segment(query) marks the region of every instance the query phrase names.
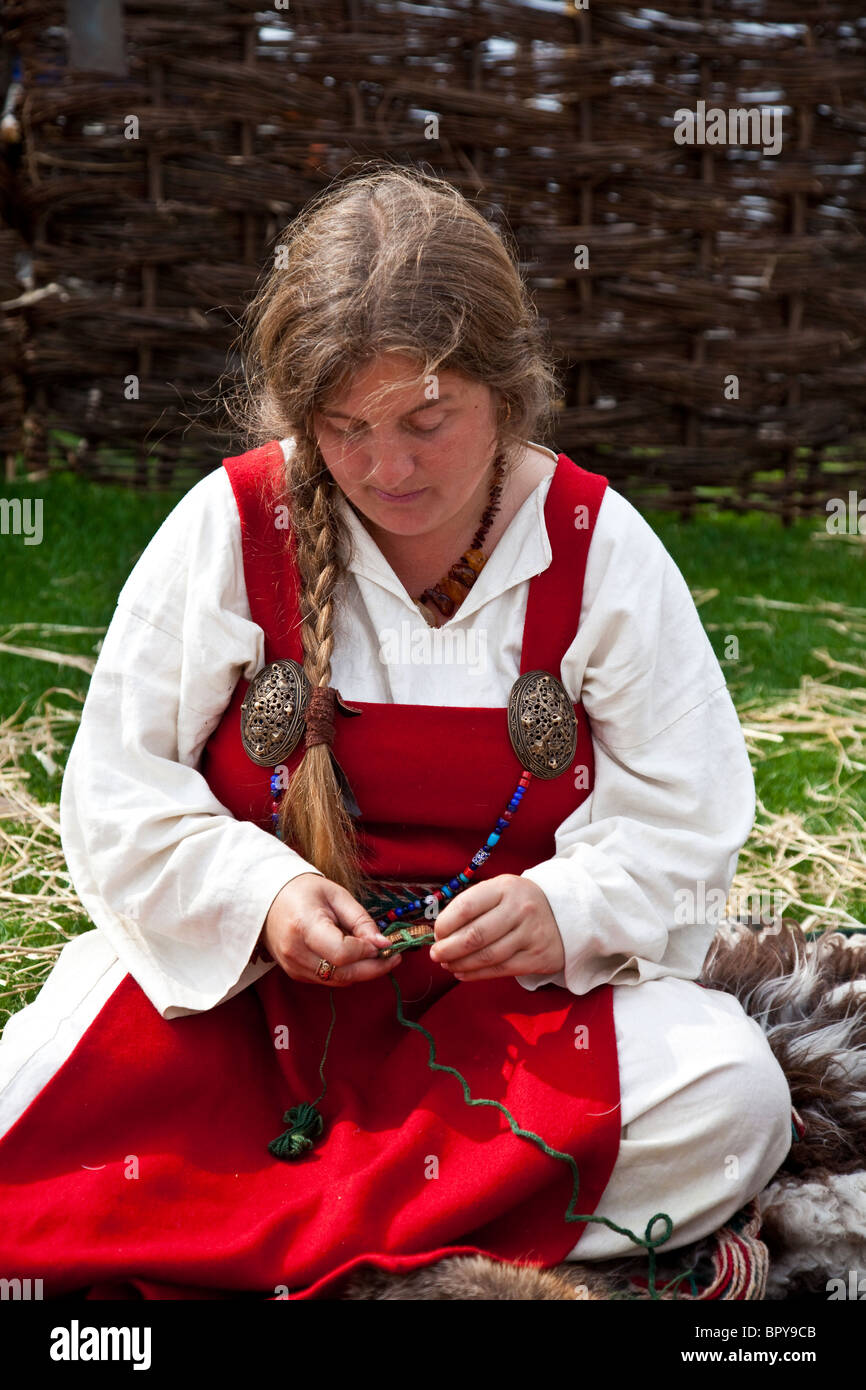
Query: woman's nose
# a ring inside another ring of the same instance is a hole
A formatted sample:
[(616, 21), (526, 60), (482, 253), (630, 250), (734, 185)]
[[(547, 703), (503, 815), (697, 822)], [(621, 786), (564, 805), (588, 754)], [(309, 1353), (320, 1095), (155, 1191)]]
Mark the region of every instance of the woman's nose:
[(405, 455), (399, 456), (393, 453), (385, 453), (370, 458), (368, 478), (371, 484), (387, 492), (406, 491), (405, 484), (412, 476), (415, 471), (415, 463), (411, 457)]

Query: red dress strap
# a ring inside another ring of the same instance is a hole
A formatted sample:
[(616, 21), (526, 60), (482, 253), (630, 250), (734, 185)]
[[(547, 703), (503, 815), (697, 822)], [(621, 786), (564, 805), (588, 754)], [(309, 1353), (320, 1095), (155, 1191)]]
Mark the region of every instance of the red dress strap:
[(296, 561), (296, 550), (285, 486), (285, 468), (283, 452), (279, 441), (274, 440), (258, 448), (222, 460), (236, 499), (241, 526), (245, 582), (252, 617), (265, 634), (265, 661), (290, 658), (302, 663), (303, 655), (300, 626), (300, 584)]
[(520, 673), (540, 668), (558, 674), (563, 655), (573, 641), (579, 625), (587, 557), (601, 501), (608, 483), (607, 477), (582, 469), (561, 452), (545, 503), (545, 524), (552, 551), (551, 564), (531, 581), (524, 626)]

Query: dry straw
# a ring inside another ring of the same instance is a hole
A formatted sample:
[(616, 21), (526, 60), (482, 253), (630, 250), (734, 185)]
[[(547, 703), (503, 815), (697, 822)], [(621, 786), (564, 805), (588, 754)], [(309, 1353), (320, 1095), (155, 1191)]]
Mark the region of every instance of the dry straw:
[[(810, 830), (802, 815), (791, 812), (771, 814), (759, 799), (753, 832), (741, 855), (735, 885), (746, 894), (759, 883), (766, 893), (779, 895), (779, 912), (792, 913), (805, 929), (861, 928), (866, 895), (866, 824), (863, 794), (856, 790), (866, 772), (866, 666), (836, 660), (827, 650), (818, 648), (810, 655), (827, 667), (826, 677), (802, 676), (798, 690), (766, 703), (754, 698), (737, 706), (752, 762), (764, 762), (788, 755), (794, 747), (807, 753), (829, 753), (833, 759), (832, 773), (806, 790), (827, 829)], [(762, 608), (807, 613), (824, 621), (834, 631), (866, 647), (866, 610), (829, 601), (808, 605), (756, 597), (737, 601)], [(851, 902), (860, 902), (860, 919), (849, 910)], [(838, 676), (853, 677), (855, 685), (839, 684)]]
[(62, 948), (81, 927), (84, 910), (72, 886), (61, 847), (57, 805), (42, 803), (30, 790), (31, 775), (23, 765), (27, 753), (36, 758), (50, 776), (59, 772), (79, 719), (80, 694), (54, 686), (38, 698), (35, 713), (23, 719), (21, 708), (0, 724), (0, 1016), (21, 1006), (28, 992), (42, 984)]

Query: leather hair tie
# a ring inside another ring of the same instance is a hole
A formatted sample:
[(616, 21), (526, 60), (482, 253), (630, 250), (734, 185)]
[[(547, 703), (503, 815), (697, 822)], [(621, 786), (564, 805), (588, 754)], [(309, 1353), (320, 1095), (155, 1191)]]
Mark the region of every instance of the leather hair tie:
[(306, 708), (305, 717), (306, 726), (305, 741), (305, 749), (322, 744), (332, 745), (334, 738), (334, 724), (336, 701), (340, 693), (330, 686), (321, 686), (311, 688)]
[[(323, 744), (328, 746), (334, 772), (346, 810), (353, 817), (360, 817), (361, 811), (345, 773), (334, 754), (331, 746), (334, 740), (336, 711), (346, 715), (359, 715), (363, 711), (345, 703), (335, 688), (322, 686), (310, 688), (305, 711), (305, 733), (304, 742), (305, 750)], [(329, 980), (330, 974), (322, 977)]]

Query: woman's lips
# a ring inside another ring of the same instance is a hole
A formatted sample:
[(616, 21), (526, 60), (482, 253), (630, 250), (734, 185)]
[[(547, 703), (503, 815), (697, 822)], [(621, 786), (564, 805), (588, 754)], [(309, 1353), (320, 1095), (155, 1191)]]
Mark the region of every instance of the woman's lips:
[(426, 488), (400, 495), (390, 494), (382, 491), (377, 488), (372, 489), (379, 498), (386, 501), (401, 502), (408, 502), (421, 496), (426, 492)]

